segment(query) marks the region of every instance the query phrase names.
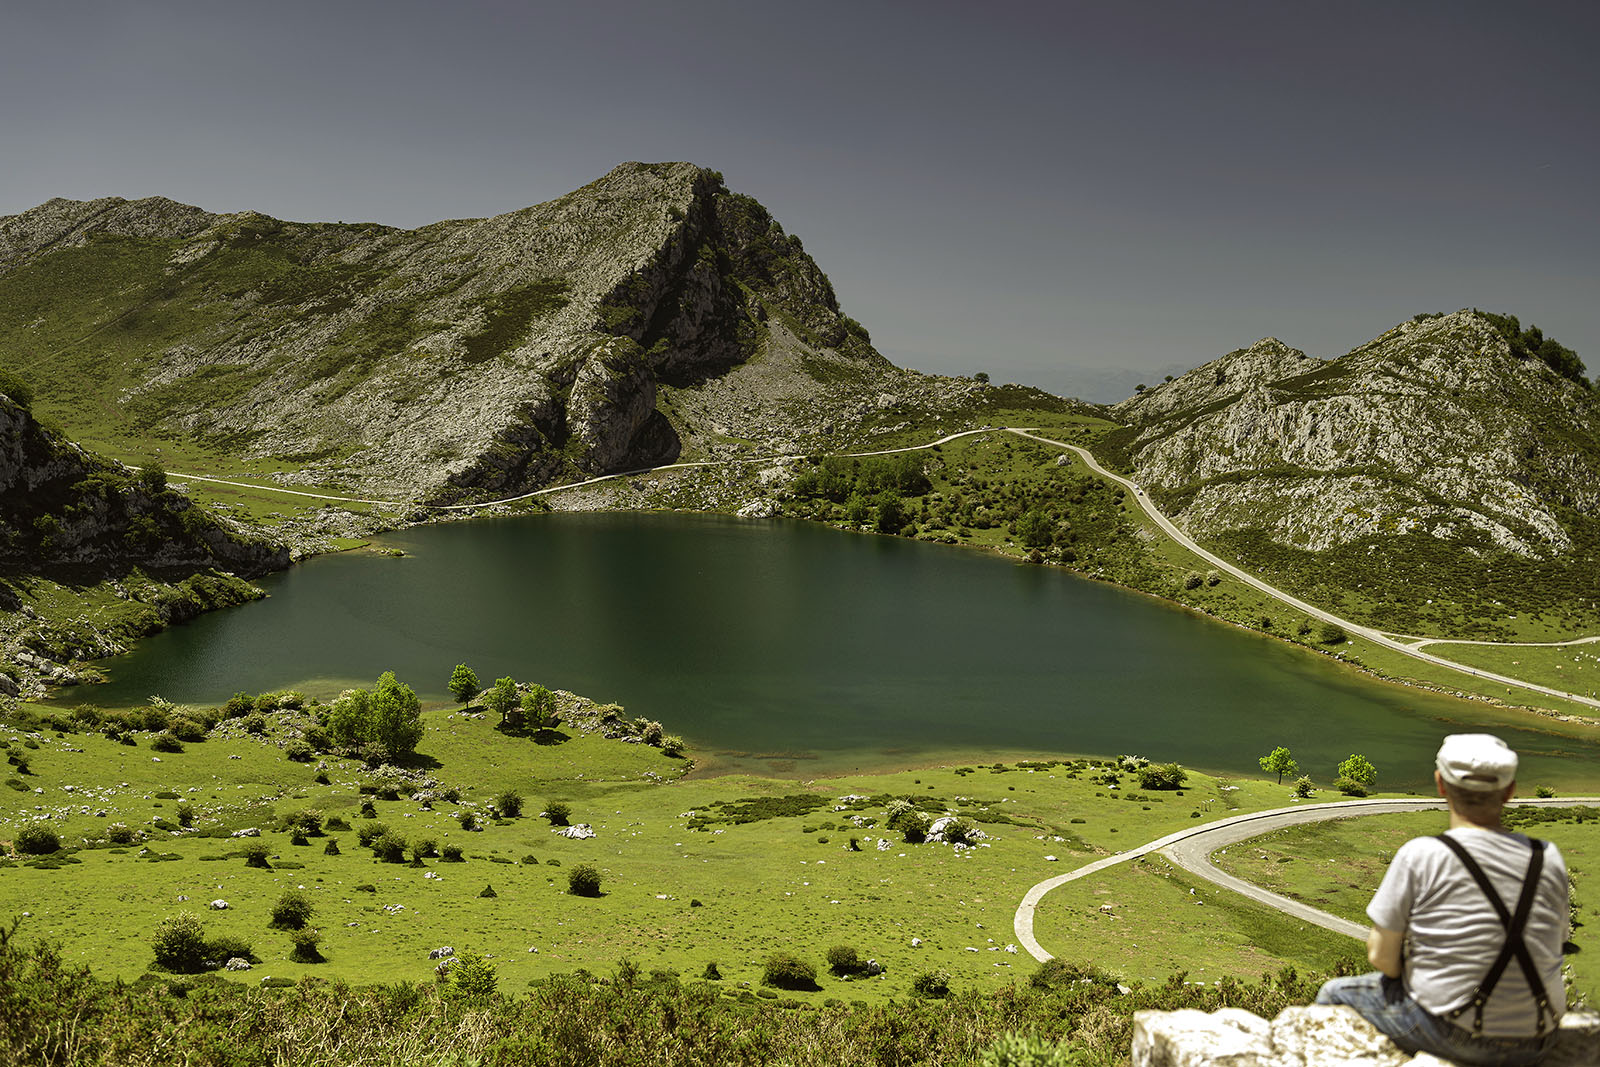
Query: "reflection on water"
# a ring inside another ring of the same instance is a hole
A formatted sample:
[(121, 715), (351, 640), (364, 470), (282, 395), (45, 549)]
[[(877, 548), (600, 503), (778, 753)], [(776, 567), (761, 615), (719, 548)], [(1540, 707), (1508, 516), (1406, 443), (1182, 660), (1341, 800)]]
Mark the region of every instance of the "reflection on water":
[(506, 674), (622, 704), (738, 764), (792, 763), (791, 774), (917, 762), (950, 753), (1136, 753), (1202, 768), (1259, 773), (1255, 758), (1283, 743), (1318, 781), (1332, 780), (1334, 764), (1355, 750), (1370, 756), (1388, 788), (1425, 788), (1439, 736), (1465, 725), (1496, 725), (1524, 755), (1524, 783), (1565, 786), (1592, 774), (1595, 741), (1564, 737), (1483, 705), (1379, 683), (1323, 659), (1112, 587), (966, 550), (841, 532), (805, 523), (662, 514), (597, 514), (483, 520), (404, 531), (383, 541), (410, 554), (400, 560), (361, 552), (318, 558), (265, 580), (269, 600), (209, 615), (146, 640), (132, 654), (107, 663), (112, 683), (65, 698), (111, 704), (138, 702), (154, 692), (181, 702), (219, 702), (232, 694), (296, 686), (323, 697), (392, 669), (427, 698), (443, 701), (452, 665), (467, 661), (485, 682)]

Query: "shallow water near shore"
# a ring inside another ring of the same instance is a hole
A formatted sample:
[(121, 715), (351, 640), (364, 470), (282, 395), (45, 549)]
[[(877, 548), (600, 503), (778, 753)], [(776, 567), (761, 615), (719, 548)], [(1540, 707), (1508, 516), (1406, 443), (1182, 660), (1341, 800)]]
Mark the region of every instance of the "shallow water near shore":
[(323, 698), (392, 669), (426, 699), (445, 700), (451, 667), (469, 662), (485, 685), (505, 674), (617, 703), (686, 737), (711, 767), (809, 776), (963, 758), (973, 761), (1027, 753), (1134, 753), (1208, 770), (1260, 774), (1255, 760), (1275, 745), (1289, 745), (1304, 770), (1325, 786), (1343, 757), (1362, 751), (1380, 768), (1380, 789), (1425, 789), (1440, 736), (1461, 729), (1495, 729), (1523, 754), (1522, 783), (1572, 789), (1596, 785), (1600, 742), (1555, 722), (1378, 681), (1320, 657), (1070, 573), (946, 546), (844, 533), (820, 525), (699, 515), (605, 513), (476, 520), (402, 531), (378, 542), (409, 553), (399, 560), (363, 551), (316, 558), (262, 581), (270, 599), (208, 615), (145, 640), (128, 655), (106, 662), (110, 683), (64, 694), (57, 702), (124, 706), (157, 694), (182, 703), (219, 703), (233, 693), (296, 687)]

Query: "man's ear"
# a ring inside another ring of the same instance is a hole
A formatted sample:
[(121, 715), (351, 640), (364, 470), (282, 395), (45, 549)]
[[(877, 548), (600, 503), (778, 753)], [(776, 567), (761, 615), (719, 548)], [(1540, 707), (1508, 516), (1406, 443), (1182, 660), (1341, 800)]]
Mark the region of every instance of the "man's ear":
[(1513, 780), (1505, 789), (1502, 799), (1502, 803), (1509, 802), (1515, 794), (1517, 781)]
[(1436, 787), (1437, 795), (1441, 797), (1446, 797), (1446, 793), (1443, 778), (1439, 771), (1435, 770), (1433, 776)]

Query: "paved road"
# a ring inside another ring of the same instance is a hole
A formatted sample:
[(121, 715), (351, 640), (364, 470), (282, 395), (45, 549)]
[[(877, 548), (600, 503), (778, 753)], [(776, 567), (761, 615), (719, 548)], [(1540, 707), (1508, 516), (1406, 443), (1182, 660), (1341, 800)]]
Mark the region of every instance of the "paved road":
[[(1302, 920), (1362, 940), (1368, 928), (1241, 880), (1217, 868), (1209, 859), (1218, 849), (1289, 826), (1371, 814), (1444, 809), (1443, 800), (1415, 799), (1364, 799), (1289, 807), (1236, 816), (1184, 830), (1040, 882), (1028, 890), (1014, 915), (1014, 929), (1018, 942), (1039, 962), (1052, 958), (1034, 936), (1034, 919), (1038, 904), (1047, 893), (1057, 887), (1115, 865), (1157, 851), (1190, 872)], [(1600, 807), (1600, 797), (1520, 800), (1517, 805)]]
[(1561, 690), (1493, 672), (1466, 666), (1421, 650), (1420, 646), (1408, 644), (1385, 632), (1359, 624), (1317, 607), (1271, 585), (1202, 547), (1154, 506), (1141, 487), (1129, 479), (1106, 470), (1085, 448), (1037, 435), (1027, 430), (1008, 428), (1014, 434), (1043, 443), (1070, 450), (1079, 455), (1090, 469), (1101, 477), (1127, 487), (1141, 507), (1159, 527), (1173, 539), (1220, 570), (1314, 618), (1338, 625), (1350, 633), (1413, 658), (1462, 673), (1600, 709), (1600, 699)]

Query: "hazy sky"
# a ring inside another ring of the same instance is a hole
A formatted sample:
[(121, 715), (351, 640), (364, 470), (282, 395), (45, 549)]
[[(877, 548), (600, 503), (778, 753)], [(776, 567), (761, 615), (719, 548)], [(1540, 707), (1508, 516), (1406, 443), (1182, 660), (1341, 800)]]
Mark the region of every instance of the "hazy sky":
[(1271, 334), (1320, 358), (1341, 354), (1416, 312), (1479, 306), (1536, 322), (1600, 371), (1600, 63), (1600, 4), (1499, 2), (1041, 3), (634, 0), (254, 3), (69, 2), (0, 7), (7, 45), (0, 69), (0, 215), (19, 212), (49, 198), (164, 195), (218, 212), (252, 209), (292, 220), (369, 220), (401, 226), (508, 211), (561, 195), (627, 160), (691, 160), (723, 171), (730, 187), (762, 200), (830, 274), (842, 303), (893, 361), (929, 371), (975, 373), (1105, 400)]

